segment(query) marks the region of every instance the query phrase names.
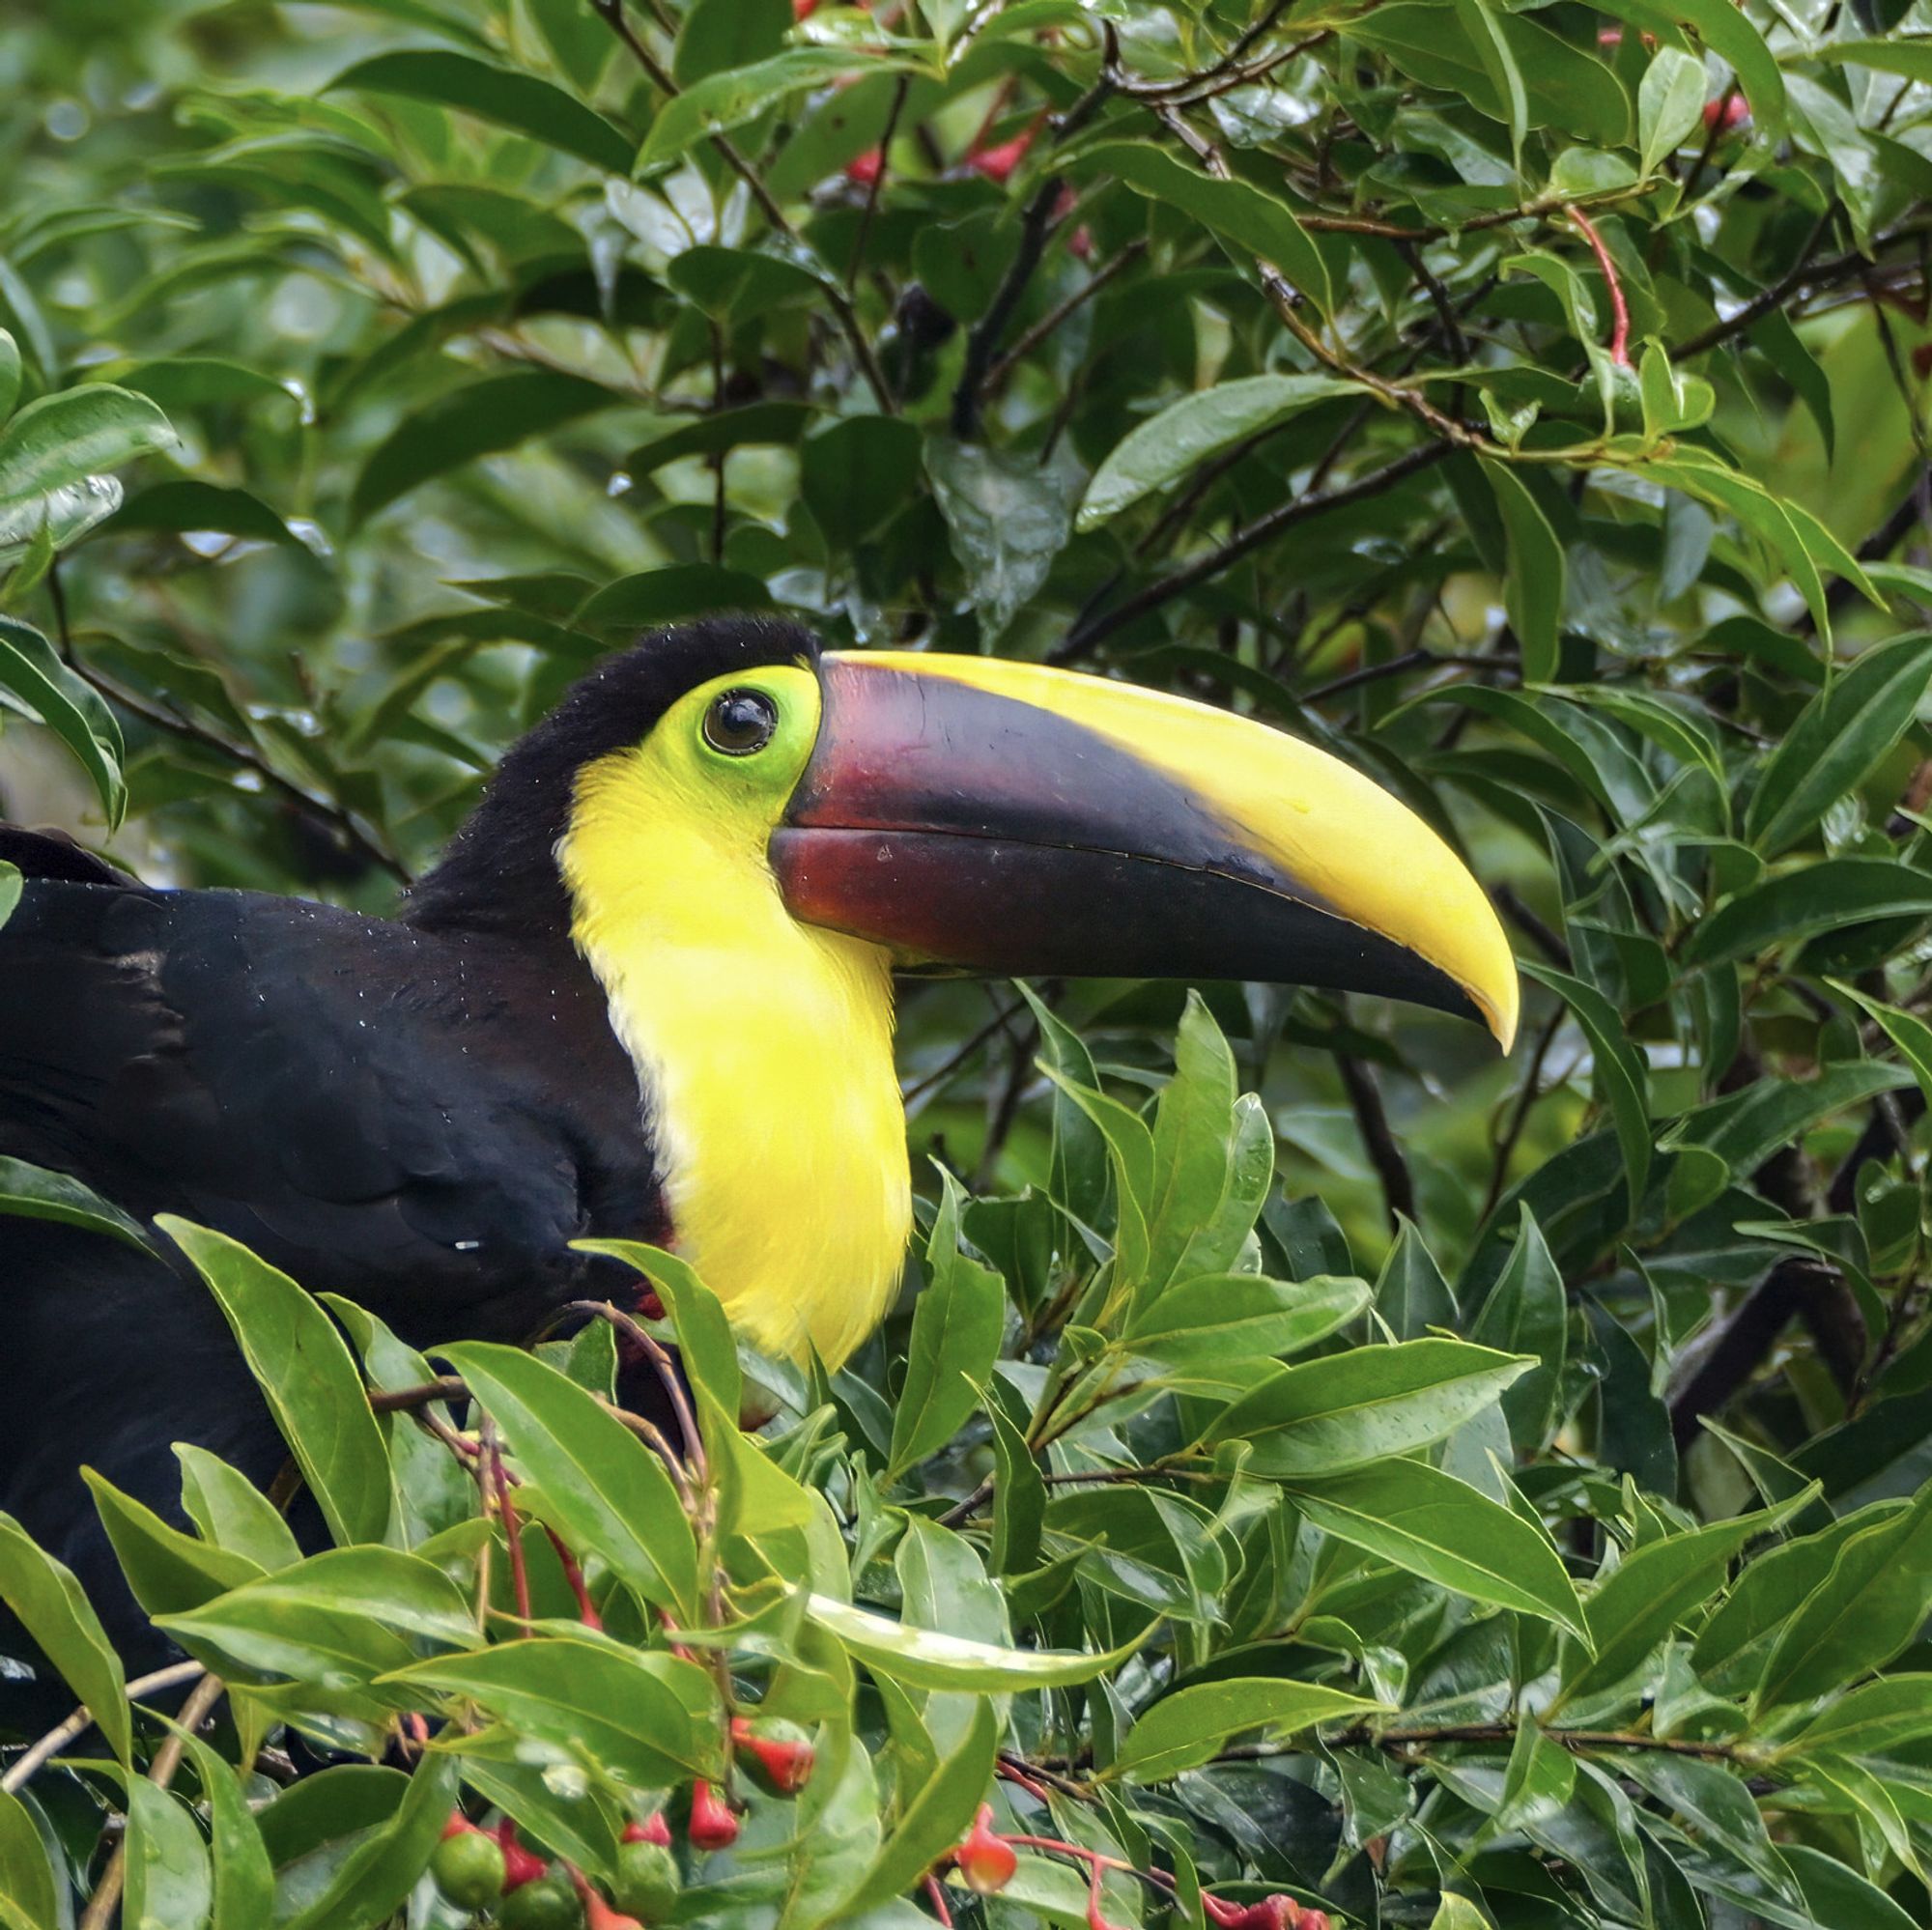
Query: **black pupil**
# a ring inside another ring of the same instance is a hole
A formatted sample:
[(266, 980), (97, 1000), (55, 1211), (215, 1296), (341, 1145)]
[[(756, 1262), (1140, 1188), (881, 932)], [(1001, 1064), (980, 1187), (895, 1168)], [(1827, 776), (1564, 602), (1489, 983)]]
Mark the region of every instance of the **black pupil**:
[(778, 721), (776, 706), (768, 696), (756, 691), (734, 691), (717, 697), (706, 716), (703, 734), (714, 749), (731, 754), (749, 754), (763, 749), (773, 736)]

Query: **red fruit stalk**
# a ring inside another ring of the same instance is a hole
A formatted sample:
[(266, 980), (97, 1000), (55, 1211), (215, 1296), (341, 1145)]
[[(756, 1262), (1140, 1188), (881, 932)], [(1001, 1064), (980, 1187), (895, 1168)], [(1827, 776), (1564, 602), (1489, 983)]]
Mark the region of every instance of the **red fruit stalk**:
[(739, 1834), (739, 1824), (715, 1786), (707, 1782), (694, 1783), (688, 1834), (691, 1845), (701, 1851), (723, 1850), (734, 1844)]
[(456, 1836), (470, 1833), (483, 1833), (476, 1825), (470, 1822), (460, 1809), (452, 1811), (440, 1832), (440, 1840), (448, 1840)]
[(622, 1842), (643, 1842), (666, 1847), (669, 1846), (672, 1840), (668, 1824), (661, 1810), (641, 1822), (634, 1821), (626, 1825), (621, 1838)]

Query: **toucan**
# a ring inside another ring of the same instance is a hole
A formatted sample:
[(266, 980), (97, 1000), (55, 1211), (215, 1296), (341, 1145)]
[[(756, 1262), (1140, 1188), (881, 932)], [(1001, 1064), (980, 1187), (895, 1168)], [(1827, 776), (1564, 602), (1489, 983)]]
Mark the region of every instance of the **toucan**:
[(156, 1253), (49, 1220), (0, 1215), (0, 1501), (105, 1604), (127, 1604), (76, 1470), (85, 1463), (166, 1515), (177, 1515), (176, 1441), (212, 1449), (266, 1487), (285, 1452), (215, 1304), (153, 1219), (170, 1212), (228, 1233), (303, 1285), (359, 1301), (412, 1343), (525, 1338), (598, 1280), (581, 1237), (639, 1237), (680, 1250), (756, 1348), (838, 1366), (881, 1320), (896, 1288), (913, 1214), (905, 1124), (893, 1050), (895, 972), (1259, 979), (1386, 994), (1481, 1020), (1507, 1048), (1518, 1015), (1513, 954), (1484, 892), (1442, 837), (1387, 792), (1338, 759), (1253, 720), (1102, 677), (982, 656), (827, 649), (790, 621), (736, 614), (671, 628), (602, 662), (511, 750), (443, 857), (390, 920), (255, 892), (149, 889), (63, 839), (0, 832), (25, 887), (0, 936), (0, 1154), (73, 1176), (149, 1226)]

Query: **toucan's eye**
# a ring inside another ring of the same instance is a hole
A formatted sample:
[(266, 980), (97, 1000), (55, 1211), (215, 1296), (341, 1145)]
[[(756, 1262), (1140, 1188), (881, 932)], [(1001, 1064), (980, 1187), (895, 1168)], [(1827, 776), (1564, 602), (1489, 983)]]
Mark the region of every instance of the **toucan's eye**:
[(778, 706), (770, 696), (757, 690), (734, 690), (717, 696), (704, 716), (702, 728), (705, 741), (717, 752), (731, 755), (750, 755), (761, 751), (771, 742), (779, 724)]

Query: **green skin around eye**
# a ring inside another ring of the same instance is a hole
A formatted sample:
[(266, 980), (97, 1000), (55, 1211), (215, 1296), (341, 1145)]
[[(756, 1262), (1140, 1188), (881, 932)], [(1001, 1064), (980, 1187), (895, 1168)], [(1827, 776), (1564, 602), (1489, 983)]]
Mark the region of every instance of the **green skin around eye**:
[[(820, 695), (816, 675), (802, 667), (780, 666), (719, 678), (691, 692), (669, 710), (643, 748), (644, 757), (696, 805), (699, 790), (705, 815), (733, 822), (747, 833), (768, 834), (781, 813), (813, 750), (819, 726)], [(771, 739), (753, 752), (722, 751), (708, 741), (704, 725), (722, 697), (742, 693), (764, 695), (777, 715)]]

